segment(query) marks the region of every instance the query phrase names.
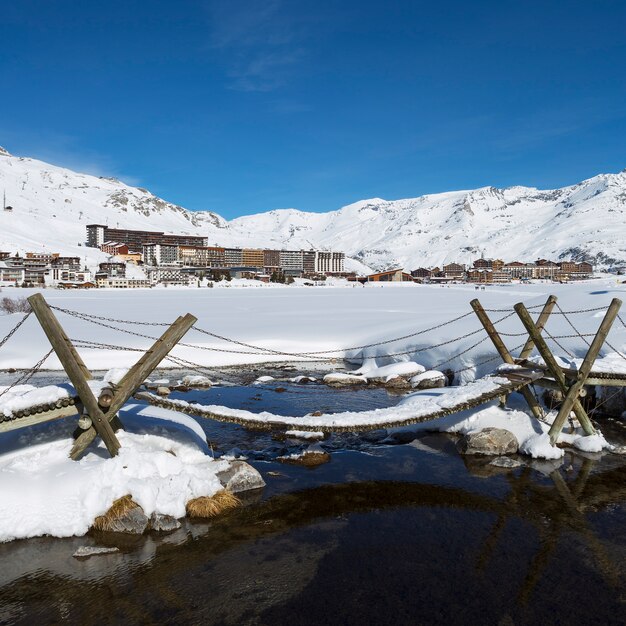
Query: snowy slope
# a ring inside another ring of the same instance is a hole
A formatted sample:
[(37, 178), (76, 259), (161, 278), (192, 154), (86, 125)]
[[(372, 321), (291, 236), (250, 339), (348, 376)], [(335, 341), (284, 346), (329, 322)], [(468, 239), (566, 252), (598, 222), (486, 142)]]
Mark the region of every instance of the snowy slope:
[(156, 197), (143, 189), (131, 187), (117, 180), (81, 174), (31, 159), (12, 156), (0, 148), (0, 193), (6, 191), (7, 203), (14, 207), (13, 213), (0, 211), (0, 250), (19, 251), (47, 249), (84, 257), (90, 266), (105, 257), (98, 251), (84, 247), (85, 224), (104, 223), (113, 226), (205, 235), (211, 244), (229, 246), (256, 246), (286, 248), (315, 248), (339, 250), (371, 267), (380, 268), (397, 265), (411, 269), (423, 265), (437, 265), (454, 260), (467, 262), (481, 255), (502, 257), (506, 260), (546, 258), (581, 258), (584, 254), (601, 266), (626, 261), (626, 170), (617, 174), (602, 174), (573, 186), (549, 191), (523, 187), (500, 189), (490, 187), (469, 191), (458, 191), (394, 201), (379, 199), (364, 200), (327, 213), (306, 213), (293, 209), (275, 210), (227, 221), (213, 212), (191, 212)]

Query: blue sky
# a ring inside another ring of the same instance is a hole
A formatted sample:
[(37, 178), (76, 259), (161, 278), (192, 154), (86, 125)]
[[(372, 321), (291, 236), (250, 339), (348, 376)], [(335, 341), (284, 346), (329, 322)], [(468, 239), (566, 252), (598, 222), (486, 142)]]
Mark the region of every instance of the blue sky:
[(0, 19), (0, 143), (14, 154), (31, 156), (90, 173), (117, 176), (188, 208), (214, 210), (228, 218), (274, 208), (328, 211), (365, 197), (401, 198), (454, 189), (521, 184), (549, 188), (573, 183), (601, 172), (618, 171), (626, 167), (626, 2), (614, 0), (574, 1), (420, 1), (236, 0), (109, 0), (105, 2), (57, 0), (18, 0), (3, 3)]

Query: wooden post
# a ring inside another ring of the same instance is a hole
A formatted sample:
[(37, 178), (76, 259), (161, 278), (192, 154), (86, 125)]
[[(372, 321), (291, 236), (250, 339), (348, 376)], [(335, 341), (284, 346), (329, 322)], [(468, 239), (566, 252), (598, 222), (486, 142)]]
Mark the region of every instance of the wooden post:
[[(549, 432), (552, 444), (554, 444), (575, 402), (577, 401), (578, 395), (591, 371), (596, 358), (606, 339), (612, 325), (619, 312), (622, 301), (614, 297), (597, 332), (579, 369), (577, 378), (568, 390), (559, 410), (559, 412)], [(588, 419), (586, 421), (580, 420), (581, 424), (587, 435), (595, 434), (595, 430)]]
[(76, 352), (64, 331), (41, 294), (36, 294), (27, 298), (31, 306), (59, 359), (69, 377), (92, 421), (94, 429), (102, 438), (111, 456), (117, 455), (120, 445), (108, 421), (102, 412), (94, 395), (87, 382), (86, 367)]
[[(553, 295), (550, 295), (547, 300), (535, 324), (540, 333), (543, 330), (554, 307), (557, 301), (557, 297)], [(535, 346), (533, 339), (530, 335), (519, 356), (519, 360), (524, 360), (528, 358)]]
[[(499, 354), (505, 363), (513, 365), (515, 361), (478, 299), (474, 299), (470, 303), (477, 316), (482, 324)], [(544, 415), (542, 408), (528, 386), (524, 386), (518, 391), (522, 394), (533, 414), (538, 419), (542, 419)]]
[[(550, 350), (523, 303), (517, 303), (514, 308), (533, 341), (548, 368), (562, 392), (567, 395), (569, 390), (565, 376)], [(595, 434), (595, 430), (592, 425), (584, 409), (576, 397), (574, 397), (574, 401), (569, 410), (573, 409), (582, 426), (587, 434)], [(562, 422), (557, 433), (555, 428), (556, 420), (550, 430), (550, 438), (553, 446), (569, 412), (562, 417)]]
[[(126, 374), (115, 388), (113, 398), (110, 402), (106, 415), (110, 421), (117, 420), (117, 413), (120, 409), (155, 368), (196, 322), (197, 318), (187, 313), (184, 317), (179, 317)], [(71, 459), (77, 459), (96, 436), (96, 430), (92, 427), (79, 433), (76, 438), (70, 454)]]

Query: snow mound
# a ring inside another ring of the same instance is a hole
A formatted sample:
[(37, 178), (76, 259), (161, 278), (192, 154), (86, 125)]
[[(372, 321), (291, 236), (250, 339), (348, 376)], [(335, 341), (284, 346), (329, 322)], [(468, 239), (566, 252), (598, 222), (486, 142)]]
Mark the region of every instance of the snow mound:
[[(186, 516), (185, 506), (188, 501), (199, 496), (210, 496), (223, 488), (216, 473), (228, 469), (228, 461), (214, 460), (192, 443), (161, 436), (121, 431), (117, 433), (121, 446), (118, 456), (110, 459), (103, 444), (76, 463), (67, 457), (74, 440), (68, 438), (23, 448), (0, 456), (0, 490), (3, 500), (0, 516), (0, 541), (47, 535), (65, 537), (85, 534), (96, 517), (106, 512), (114, 500), (129, 494), (148, 516), (157, 513), (178, 518)], [(178, 423), (195, 421), (178, 415)], [(195, 427), (189, 423), (189, 427), (196, 431)]]

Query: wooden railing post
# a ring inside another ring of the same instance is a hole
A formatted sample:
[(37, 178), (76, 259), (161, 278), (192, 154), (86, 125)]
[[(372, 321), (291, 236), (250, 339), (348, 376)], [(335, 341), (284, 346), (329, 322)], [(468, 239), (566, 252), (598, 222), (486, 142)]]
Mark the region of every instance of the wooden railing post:
[[(505, 363), (513, 365), (515, 361), (478, 299), (474, 299), (470, 303), (478, 318), (482, 324), (499, 354)], [(528, 386), (524, 386), (518, 391), (522, 394), (533, 414), (538, 419), (542, 419), (544, 415), (542, 408)]]
[[(553, 295), (550, 295), (547, 300), (535, 324), (540, 333), (543, 330), (557, 301), (557, 297)], [(528, 340), (522, 349), (519, 356), (519, 360), (524, 360), (528, 358), (532, 352), (535, 346), (533, 339), (529, 336)]]
[[(514, 308), (533, 341), (554, 379), (565, 396), (568, 396), (569, 388), (565, 376), (562, 370), (556, 361), (546, 342), (535, 325), (533, 320), (523, 303), (517, 303)], [(580, 422), (586, 434), (590, 435), (595, 434), (595, 430), (588, 416), (579, 401), (576, 393), (567, 411), (560, 410), (550, 430), (550, 438), (552, 445), (554, 445), (570, 411), (573, 410)]]
[(120, 445), (110, 424), (100, 408), (96, 399), (87, 382), (91, 375), (69, 340), (58, 321), (41, 294), (36, 294), (29, 297), (28, 300), (43, 329), (92, 421), (94, 431), (101, 436), (111, 456), (117, 455)]
[[(116, 414), (155, 368), (197, 321), (197, 319), (189, 313), (175, 321), (140, 359), (126, 374), (114, 389), (114, 393), (106, 414), (109, 421), (116, 419)], [(70, 454), (71, 459), (77, 459), (94, 439), (97, 433), (92, 426), (77, 436)]]
[[(596, 358), (606, 339), (612, 325), (619, 312), (622, 302), (620, 299), (614, 298), (611, 303), (595, 336), (590, 345), (587, 353), (578, 371), (577, 379), (570, 387), (562, 403), (557, 416), (549, 432), (551, 441), (555, 442), (574, 404), (577, 400), (580, 391), (584, 385), (591, 371)], [(587, 434), (594, 434), (595, 430), (589, 420), (589, 424), (585, 423), (581, 420), (581, 424)]]

